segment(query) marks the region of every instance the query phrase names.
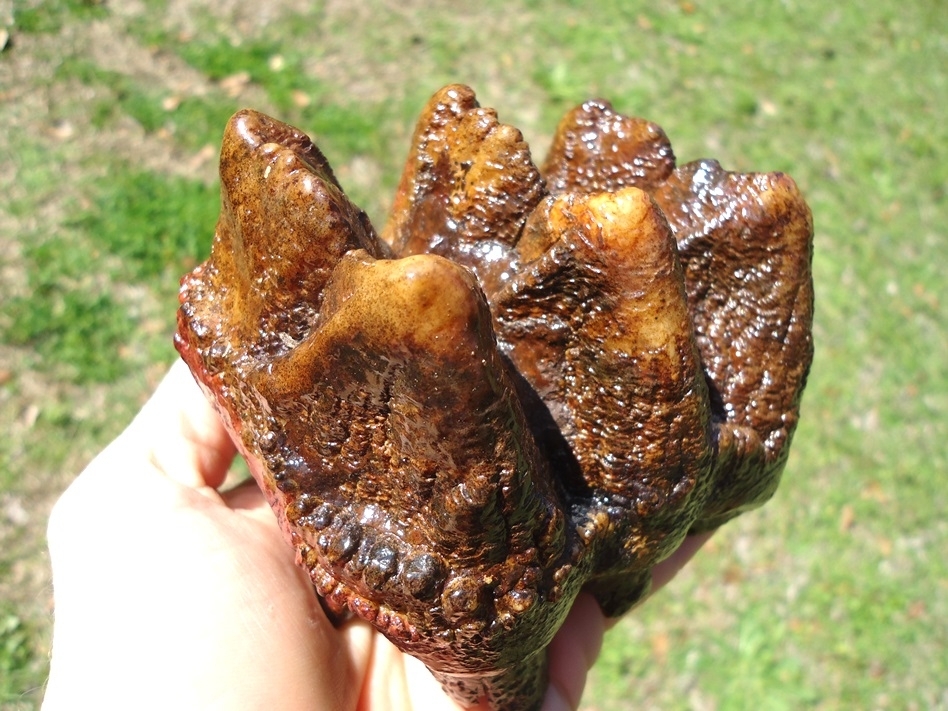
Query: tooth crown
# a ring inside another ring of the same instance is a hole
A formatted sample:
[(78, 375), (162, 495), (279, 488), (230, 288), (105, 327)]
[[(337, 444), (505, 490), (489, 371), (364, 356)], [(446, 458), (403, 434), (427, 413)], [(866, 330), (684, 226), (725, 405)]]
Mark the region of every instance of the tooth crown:
[(210, 259), (182, 280), (176, 346), (224, 420), (330, 613), (359, 615), (426, 664), (463, 704), (486, 698), (494, 709), (537, 709), (545, 687), (545, 649), (581, 588), (590, 589), (608, 614), (620, 614), (646, 594), (652, 566), (675, 550), (688, 532), (713, 528), (771, 497), (785, 462), (812, 353), (811, 216), (791, 179), (780, 174), (734, 174), (707, 160), (675, 168), (671, 145), (656, 125), (616, 114), (605, 101), (587, 102), (564, 117), (540, 176), (520, 133), (480, 106), (468, 87), (450, 86), (435, 94), (422, 114), (389, 222), (380, 236), (342, 191), (324, 157), (304, 134), (262, 114), (242, 110), (227, 124), (221, 156), (222, 206)]

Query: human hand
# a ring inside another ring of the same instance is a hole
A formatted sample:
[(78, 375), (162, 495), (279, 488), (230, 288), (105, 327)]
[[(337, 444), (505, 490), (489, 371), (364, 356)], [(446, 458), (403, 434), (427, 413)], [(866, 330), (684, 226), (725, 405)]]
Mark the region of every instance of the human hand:
[[(459, 710), (419, 661), (402, 653), (364, 621), (354, 619), (336, 628), (327, 620), (305, 572), (298, 567), (263, 496), (252, 480), (229, 491), (220, 491), (236, 451), (218, 417), (181, 362), (177, 362), (128, 429), (106, 448), (69, 487), (53, 510), (48, 533), (54, 585), (55, 619), (51, 668), (43, 711), (90, 706), (100, 709), (256, 709)], [(578, 707), (587, 672), (598, 654), (607, 622), (592, 597), (581, 595), (548, 649), (550, 678), (543, 711), (564, 711)], [(689, 538), (677, 553), (655, 569), (654, 588), (658, 589), (700, 546), (707, 536)]]

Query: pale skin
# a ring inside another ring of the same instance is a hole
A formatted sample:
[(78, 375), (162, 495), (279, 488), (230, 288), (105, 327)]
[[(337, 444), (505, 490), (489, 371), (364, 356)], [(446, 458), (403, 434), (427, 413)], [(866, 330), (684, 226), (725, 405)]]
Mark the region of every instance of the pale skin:
[[(221, 490), (235, 453), (232, 442), (183, 363), (177, 363), (126, 431), (104, 450), (69, 487), (52, 512), (48, 533), (53, 576), (55, 622), (50, 674), (43, 709), (251, 709), (369, 711), (459, 711), (421, 663), (400, 652), (370, 626), (357, 620), (336, 628), (326, 619), (305, 573), (298, 568), (259, 489), (251, 482), (226, 492)], [(604, 632), (611, 625), (590, 596), (581, 595), (548, 650), (551, 677), (542, 711), (566, 711), (578, 708), (586, 676), (600, 650)], [(653, 590), (660, 588), (688, 561), (710, 534), (689, 537), (677, 552), (653, 571)]]

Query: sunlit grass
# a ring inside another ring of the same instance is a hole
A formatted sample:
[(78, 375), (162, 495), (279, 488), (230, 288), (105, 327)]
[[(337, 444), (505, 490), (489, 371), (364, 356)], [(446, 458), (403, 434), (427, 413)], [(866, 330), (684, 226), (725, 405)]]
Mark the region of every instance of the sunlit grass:
[[(785, 481), (773, 502), (723, 529), (684, 576), (612, 632), (585, 696), (591, 709), (761, 709), (936, 708), (945, 699), (948, 580), (945, 472), (948, 468), (948, 336), (942, 270), (948, 259), (943, 217), (948, 171), (948, 11), (941, 2), (886, 2), (855, 9), (810, 0), (780, 3), (604, 2), (484, 2), (476, 8), (410, 12), (379, 1), (299, 16), (287, 14), (237, 35), (231, 19), (206, 8), (194, 21), (200, 32), (188, 35), (151, 2), (124, 18), (100, 3), (18, 3), (13, 14), (22, 45), (95, 20), (179, 62), (204, 82), (193, 91), (143, 83), (132, 69), (107, 68), (79, 52), (59, 57), (51, 89), (79, 86), (89, 92), (84, 130), (106, 135), (131, 121), (157, 145), (189, 154), (218, 144), (225, 120), (250, 95), (266, 110), (312, 133), (344, 184), (377, 221), (383, 219), (423, 99), (448, 80), (467, 82), (509, 122), (523, 129), (540, 161), (561, 113), (593, 95), (663, 125), (681, 162), (711, 155), (731, 170), (785, 170), (797, 180), (813, 209), (816, 227), (816, 356)], [(0, 384), (17, 440), (0, 444), (0, 488), (12, 496), (65, 483), (63, 463), (89, 457), (119, 427), (173, 353), (170, 344), (178, 276), (206, 256), (218, 207), (216, 184), (146, 168), (128, 154), (82, 156), (80, 147), (48, 148), (48, 133), (26, 135), (19, 125), (14, 136), (18, 192), (0, 199), (0, 209), (28, 228), (13, 236), (23, 279), (1, 286), (0, 339), (20, 357)], [(21, 599), (0, 610), (0, 704), (22, 689), (41, 686), (45, 608)], [(37, 377), (61, 394), (29, 418), (27, 392)], [(63, 199), (58, 195), (61, 162), (80, 178)], [(40, 222), (46, 204), (59, 206), (56, 221)], [(20, 560), (3, 551), (0, 575)], [(0, 73), (17, 47), (0, 54)], [(93, 393), (103, 406), (91, 409), (84, 400)]]

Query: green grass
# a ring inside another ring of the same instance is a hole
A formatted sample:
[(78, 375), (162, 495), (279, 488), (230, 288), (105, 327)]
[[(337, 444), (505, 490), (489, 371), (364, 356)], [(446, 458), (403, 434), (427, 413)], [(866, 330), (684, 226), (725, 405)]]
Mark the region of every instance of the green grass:
[(102, 0), (43, 0), (39, 2), (24, 0), (13, 0), (13, 24), (18, 31), (29, 33), (54, 33), (60, 31), (65, 23), (75, 20), (85, 20), (106, 17), (106, 11)]
[[(162, 3), (145, 3), (120, 16), (108, 4), (63, 0), (40, 3), (16, 0), (12, 43), (0, 56), (0, 96), (22, 97), (12, 75), (47, 98), (29, 117), (12, 101), (0, 101), (2, 160), (15, 174), (0, 192), (0, 226), (13, 225), (0, 265), (13, 277), (0, 282), (0, 424), (13, 435), (0, 444), (0, 493), (42, 511), (73, 474), (129, 417), (174, 354), (170, 345), (178, 277), (207, 254), (219, 203), (213, 169), (195, 159), (217, 143), (228, 115), (248, 102), (312, 133), (355, 199), (380, 223), (402, 166), (415, 116), (428, 95), (447, 81), (465, 81), (531, 140), (538, 161), (563, 111), (594, 95), (608, 99), (621, 111), (644, 116), (663, 125), (681, 162), (712, 155), (732, 170), (786, 170), (800, 183), (816, 217), (816, 358), (784, 483), (772, 503), (724, 528), (681, 578), (612, 631), (584, 696), (588, 709), (923, 709), (943, 707), (948, 691), (948, 529), (943, 518), (948, 506), (948, 336), (943, 269), (948, 260), (944, 223), (948, 160), (948, 6), (928, 0), (886, 0), (855, 9), (812, 0), (779, 3), (601, 2), (492, 0), (452, 12), (440, 5), (412, 12), (378, 0), (299, 14), (277, 10), (266, 24), (213, 7), (173, 16)], [(48, 646), (46, 588), (1, 586), (0, 615), (0, 708), (34, 708)], [(161, 81), (142, 74), (139, 63), (107, 64), (82, 39), (94, 22), (180, 72)], [(25, 566), (42, 569), (42, 519), (0, 530), (0, 582)], [(149, 162), (128, 147), (90, 148), (85, 139), (129, 135), (131, 125), (151, 152)], [(5, 73), (26, 55), (49, 71)], [(241, 72), (247, 81), (236, 97), (228, 80)], [(64, 123), (74, 128), (69, 139), (49, 138)], [(194, 86), (175, 82), (195, 75)]]
[(148, 283), (155, 285), (155, 294), (173, 311), (176, 279), (206, 258), (217, 215), (219, 199), (217, 188), (204, 183), (165, 176), (127, 167), (88, 185), (92, 205), (67, 220), (63, 234), (32, 238), (23, 245), (23, 258), (29, 266), (26, 293), (10, 297), (2, 331), (5, 340), (12, 345), (32, 348), (39, 361), (36, 366), (48, 372), (56, 372), (78, 383), (114, 381), (135, 366), (133, 357), (123, 357), (123, 347), (137, 326), (133, 306), (119, 298), (117, 285)]
[(41, 671), (35, 643), (37, 632), (29, 626), (5, 605), (0, 608), (0, 703), (15, 699), (31, 688)]
[(85, 234), (105, 253), (118, 259), (117, 271), (124, 280), (150, 280), (167, 285), (208, 257), (210, 246), (208, 235), (212, 236), (219, 209), (219, 188), (196, 181), (159, 175), (134, 168), (104, 178), (93, 187), (94, 205), (72, 223)]
[(167, 108), (164, 103), (169, 97), (169, 93), (135, 80), (120, 72), (103, 68), (84, 57), (68, 57), (57, 67), (57, 78), (64, 81), (73, 80), (100, 90), (101, 96), (93, 104), (91, 123), (98, 130), (106, 131), (117, 120), (125, 116), (132, 118), (147, 132), (168, 131), (186, 148), (196, 149), (219, 142), (225, 121), (240, 107), (219, 92), (214, 92), (210, 97), (187, 97), (176, 103), (173, 109)]

